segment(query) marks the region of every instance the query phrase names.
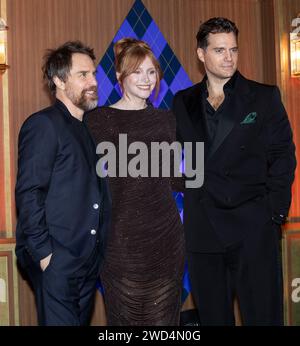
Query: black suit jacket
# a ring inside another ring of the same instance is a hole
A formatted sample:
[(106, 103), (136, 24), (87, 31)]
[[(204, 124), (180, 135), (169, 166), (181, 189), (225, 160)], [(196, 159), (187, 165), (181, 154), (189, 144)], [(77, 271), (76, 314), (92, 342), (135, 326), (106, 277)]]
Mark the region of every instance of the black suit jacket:
[(295, 149), (292, 139), (292, 133), (287, 115), (281, 100), (279, 89), (275, 86), (268, 86), (246, 79), (237, 71), (234, 80), (234, 85), (228, 102), (226, 102), (224, 113), (219, 122), (216, 134), (213, 142), (209, 143), (207, 134), (204, 110), (204, 99), (201, 95), (205, 81), (177, 93), (174, 99), (173, 110), (176, 116), (178, 140), (182, 142), (204, 142), (205, 152), (204, 183), (202, 187), (195, 189), (186, 189), (184, 201), (184, 223), (186, 235), (186, 243), (188, 251), (211, 252), (219, 252), (238, 242), (249, 232), (259, 232), (267, 222), (271, 220), (274, 215), (288, 215), (291, 199), (291, 187), (294, 177), (294, 172), (296, 164), (295, 155)]
[(19, 140), (18, 174), (15, 194), (18, 214), (18, 220), (16, 236), (16, 254), (21, 264), (25, 266), (32, 261), (38, 264), (41, 259), (53, 252), (50, 264), (66, 271), (75, 271), (88, 259), (95, 247), (102, 255), (105, 243), (106, 235), (110, 220), (111, 200), (106, 180), (98, 178), (96, 174), (96, 151), (94, 163), (88, 160), (85, 148), (76, 132), (72, 116), (63, 103), (58, 100), (54, 105), (30, 116), (24, 123), (20, 131)]

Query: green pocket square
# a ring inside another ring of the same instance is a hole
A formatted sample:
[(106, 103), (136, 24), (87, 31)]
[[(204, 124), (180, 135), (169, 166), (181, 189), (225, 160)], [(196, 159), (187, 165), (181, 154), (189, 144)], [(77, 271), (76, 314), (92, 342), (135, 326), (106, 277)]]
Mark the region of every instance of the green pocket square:
[(252, 112), (248, 114), (240, 124), (250, 124), (255, 123), (257, 115), (257, 113), (256, 112)]

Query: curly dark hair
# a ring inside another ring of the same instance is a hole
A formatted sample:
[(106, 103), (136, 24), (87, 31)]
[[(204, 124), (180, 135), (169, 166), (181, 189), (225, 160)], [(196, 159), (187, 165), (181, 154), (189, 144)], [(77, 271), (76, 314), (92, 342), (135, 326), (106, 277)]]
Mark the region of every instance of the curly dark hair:
[(200, 25), (200, 27), (196, 36), (197, 42), (197, 48), (199, 48), (206, 49), (208, 45), (208, 36), (211, 32), (211, 34), (220, 33), (229, 33), (233, 32), (235, 35), (237, 40), (238, 38), (238, 29), (235, 24), (235, 23), (226, 18), (220, 17), (213, 17), (208, 20)]

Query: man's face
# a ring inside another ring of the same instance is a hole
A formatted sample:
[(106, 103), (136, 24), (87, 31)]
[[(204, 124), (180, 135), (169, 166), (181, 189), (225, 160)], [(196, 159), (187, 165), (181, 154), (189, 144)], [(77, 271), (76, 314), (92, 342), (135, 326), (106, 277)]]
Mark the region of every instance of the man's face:
[(206, 49), (198, 48), (197, 53), (199, 60), (203, 62), (207, 74), (209, 78), (226, 79), (230, 79), (237, 69), (238, 55), (238, 49), (237, 42), (235, 34), (231, 32), (232, 33), (224, 33), (208, 34), (208, 45)]
[(74, 53), (72, 56), (72, 67), (65, 83), (65, 96), (71, 101), (73, 105), (82, 110), (85, 111), (91, 110), (97, 106), (98, 97), (97, 92), (97, 82), (95, 76), (96, 71), (94, 63), (92, 59), (87, 55), (79, 53)]

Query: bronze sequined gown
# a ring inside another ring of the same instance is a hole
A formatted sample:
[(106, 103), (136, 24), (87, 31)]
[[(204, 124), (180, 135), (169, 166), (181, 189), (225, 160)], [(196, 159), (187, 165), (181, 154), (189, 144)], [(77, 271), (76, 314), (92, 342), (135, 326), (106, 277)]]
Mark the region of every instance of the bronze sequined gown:
[[(184, 263), (184, 250), (183, 229), (172, 191), (170, 178), (132, 177), (118, 177), (118, 171), (116, 178), (108, 178), (112, 196), (112, 227), (107, 240), (107, 245), (101, 279), (103, 285), (108, 325), (178, 325), (181, 306), (181, 292)], [(173, 114), (169, 111), (160, 110), (149, 106), (142, 110), (121, 110), (108, 107), (101, 107), (89, 113), (86, 118), (86, 122), (96, 143), (107, 141), (114, 143), (117, 149), (117, 155), (119, 148), (119, 133), (127, 134), (128, 145), (133, 142), (138, 141), (144, 142), (147, 146), (150, 154), (150, 142), (175, 141), (175, 120)], [(128, 157), (128, 162), (136, 155)]]

